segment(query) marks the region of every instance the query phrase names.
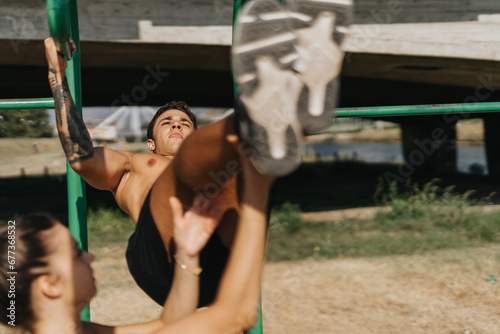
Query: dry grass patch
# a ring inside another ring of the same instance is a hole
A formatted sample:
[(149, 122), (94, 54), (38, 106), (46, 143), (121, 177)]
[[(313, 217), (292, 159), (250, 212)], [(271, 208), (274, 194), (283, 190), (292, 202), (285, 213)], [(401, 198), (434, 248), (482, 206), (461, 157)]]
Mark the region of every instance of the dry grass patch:
[(310, 260), (293, 263), (284, 262), (267, 265), (264, 278), (263, 292), (264, 324), (269, 333), (455, 333), (497, 333), (500, 329), (498, 303), (500, 295), (500, 286), (486, 281), (486, 275), (499, 274), (499, 245), (485, 248), (441, 251), (430, 254), (362, 259)]

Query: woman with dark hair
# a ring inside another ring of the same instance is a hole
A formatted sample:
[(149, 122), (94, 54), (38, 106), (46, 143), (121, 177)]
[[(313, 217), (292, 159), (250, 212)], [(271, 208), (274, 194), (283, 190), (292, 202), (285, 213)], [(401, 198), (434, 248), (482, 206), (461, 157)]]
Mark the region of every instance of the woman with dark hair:
[[(180, 201), (176, 197), (169, 198), (174, 214), (174, 241), (177, 247), (174, 257), (176, 264), (174, 282), (160, 319), (147, 323), (116, 327), (111, 327), (80, 321), (79, 314), (82, 309), (96, 295), (96, 286), (91, 266), (94, 256), (78, 248), (68, 229), (47, 215), (29, 215), (15, 220), (15, 230), (7, 225), (0, 227), (0, 308), (6, 310), (14, 299), (16, 312), (15, 320), (16, 328), (20, 327), (34, 334), (61, 333), (104, 333), (122, 334), (135, 333), (239, 333), (252, 327), (256, 315), (267, 228), (265, 212), (269, 190), (274, 178), (260, 174), (242, 157), (243, 171), (243, 187), (241, 199), (241, 211), (234, 243), (214, 302), (209, 308), (195, 313), (198, 295), (177, 287), (183, 285), (178, 275), (183, 275), (196, 283), (201, 271), (196, 265), (196, 257), (213, 232), (220, 218), (216, 203), (198, 197), (188, 211), (184, 212)], [(15, 255), (15, 298), (9, 298), (10, 284), (7, 280), (10, 272), (8, 257), (9, 235), (15, 235)], [(184, 305), (169, 306), (170, 296), (179, 293), (188, 302)], [(2, 312), (0, 320), (6, 326), (11, 319)], [(229, 136), (229, 141), (236, 143), (237, 136)]]

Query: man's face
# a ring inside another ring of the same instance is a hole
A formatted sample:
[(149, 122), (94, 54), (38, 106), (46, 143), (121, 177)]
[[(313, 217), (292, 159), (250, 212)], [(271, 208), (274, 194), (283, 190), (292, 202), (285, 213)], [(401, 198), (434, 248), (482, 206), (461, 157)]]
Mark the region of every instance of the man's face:
[(149, 150), (161, 155), (172, 156), (176, 153), (182, 142), (187, 136), (193, 132), (194, 128), (193, 124), (187, 115), (179, 110), (173, 109), (165, 112), (157, 119), (153, 129), (153, 134), (154, 140), (149, 139), (148, 144)]

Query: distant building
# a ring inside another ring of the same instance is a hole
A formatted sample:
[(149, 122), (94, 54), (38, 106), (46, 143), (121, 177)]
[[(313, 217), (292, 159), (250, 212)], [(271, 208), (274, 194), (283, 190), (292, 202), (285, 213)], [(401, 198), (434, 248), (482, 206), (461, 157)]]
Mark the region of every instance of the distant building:
[(137, 142), (141, 140), (146, 134), (147, 130), (147, 126), (157, 110), (150, 107), (129, 106), (123, 106), (109, 116), (94, 127), (88, 129), (93, 140), (102, 140), (111, 141), (117, 139), (124, 140), (128, 140), (132, 139)]

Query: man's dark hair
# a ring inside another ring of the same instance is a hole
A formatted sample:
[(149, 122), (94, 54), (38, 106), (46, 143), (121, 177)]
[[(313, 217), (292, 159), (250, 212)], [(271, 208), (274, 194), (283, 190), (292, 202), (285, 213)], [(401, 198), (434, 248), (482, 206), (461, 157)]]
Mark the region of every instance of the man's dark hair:
[(156, 120), (165, 112), (171, 110), (178, 110), (184, 112), (189, 118), (193, 124), (194, 129), (197, 129), (196, 117), (185, 102), (179, 101), (173, 101), (166, 104), (159, 109), (154, 116), (150, 122), (147, 129), (147, 139), (153, 139), (153, 130)]

